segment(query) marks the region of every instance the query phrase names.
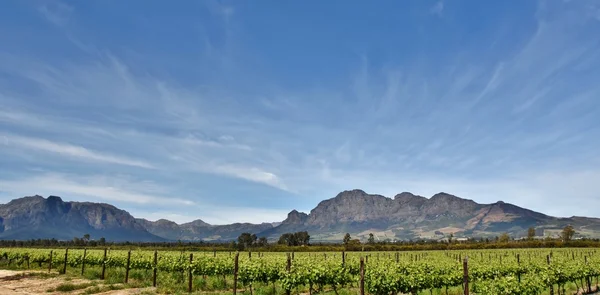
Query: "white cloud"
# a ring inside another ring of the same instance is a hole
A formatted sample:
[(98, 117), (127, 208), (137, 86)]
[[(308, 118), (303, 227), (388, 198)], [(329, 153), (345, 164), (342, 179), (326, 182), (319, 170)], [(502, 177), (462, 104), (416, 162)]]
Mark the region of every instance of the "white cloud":
[(39, 7), (38, 6), (38, 11), (43, 15), (46, 20), (53, 24), (57, 26), (63, 26), (67, 24), (69, 20), (74, 9), (72, 7), (57, 0), (53, 0), (47, 2)]
[(443, 1), (439, 1), (430, 9), (430, 13), (434, 14), (441, 17), (444, 9), (444, 5)]
[(208, 170), (218, 174), (226, 175), (251, 181), (266, 184), (273, 187), (278, 188), (285, 191), (289, 191), (287, 187), (279, 177), (275, 174), (270, 172), (264, 171), (261, 169), (253, 167), (247, 167), (231, 165), (218, 165), (210, 168)]
[(182, 143), (194, 146), (201, 146), (217, 148), (229, 148), (243, 150), (247, 151), (251, 151), (252, 149), (250, 146), (236, 143), (231, 136), (220, 136), (220, 141), (208, 140), (200, 139), (193, 136), (189, 136), (182, 139)]
[(148, 191), (149, 188), (157, 188), (151, 183), (144, 182), (128, 181), (123, 177), (116, 179), (104, 176), (94, 176), (82, 177), (80, 176), (48, 173), (15, 180), (0, 180), (0, 190), (11, 194), (17, 197), (39, 194), (40, 195), (58, 195), (63, 197), (68, 200), (79, 200), (81, 201), (93, 199), (114, 202), (122, 202), (149, 205), (184, 205), (188, 206), (196, 204), (190, 200), (175, 198), (168, 196), (156, 195)]
[(43, 139), (25, 137), (7, 134), (3, 134), (2, 137), (7, 145), (12, 146), (12, 145), (28, 149), (35, 150), (57, 154), (67, 157), (73, 158), (77, 158), (85, 160), (131, 166), (151, 169), (153, 166), (146, 162), (130, 158), (107, 154), (100, 152), (90, 150), (83, 147), (64, 143), (58, 143)]

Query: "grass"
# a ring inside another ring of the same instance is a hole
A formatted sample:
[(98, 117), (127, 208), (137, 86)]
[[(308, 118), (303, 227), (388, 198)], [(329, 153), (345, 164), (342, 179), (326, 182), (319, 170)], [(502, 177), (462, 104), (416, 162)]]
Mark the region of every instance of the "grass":
[(87, 289), (82, 293), (80, 294), (94, 294), (106, 292), (110, 291), (117, 290), (125, 289), (127, 287), (123, 285), (104, 285), (102, 286), (95, 286), (91, 288)]
[(69, 283), (63, 283), (54, 288), (48, 289), (47, 292), (69, 292), (77, 290), (85, 289), (92, 286), (95, 286), (96, 284), (95, 282), (92, 282), (88, 283), (77, 284)]

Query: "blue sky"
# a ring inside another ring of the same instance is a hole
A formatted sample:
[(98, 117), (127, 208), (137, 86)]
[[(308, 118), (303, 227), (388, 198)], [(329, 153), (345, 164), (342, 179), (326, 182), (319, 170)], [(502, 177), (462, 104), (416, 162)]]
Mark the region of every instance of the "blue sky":
[(0, 7), (0, 202), (27, 195), (59, 195), (68, 200), (109, 202), (141, 218), (167, 218), (181, 223), (199, 218), (211, 223), (281, 221), (291, 209), (306, 211), (343, 190), (357, 188), (391, 197), (405, 190), (428, 197), (442, 191), (484, 203), (501, 200), (557, 216), (585, 215), (599, 217), (600, 190), (600, 3), (594, 1), (225, 1), (3, 1)]

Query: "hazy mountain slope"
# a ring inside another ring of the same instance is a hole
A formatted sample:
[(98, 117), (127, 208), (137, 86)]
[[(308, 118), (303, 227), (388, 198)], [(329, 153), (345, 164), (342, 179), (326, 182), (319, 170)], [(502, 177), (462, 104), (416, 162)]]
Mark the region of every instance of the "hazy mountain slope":
[(184, 240), (188, 241), (209, 240), (234, 240), (242, 233), (246, 232), (255, 233), (259, 233), (274, 227), (271, 223), (254, 224), (246, 223), (237, 223), (226, 225), (211, 225), (200, 220), (196, 220), (192, 222), (179, 225), (170, 221), (162, 219), (154, 222), (143, 219), (137, 219), (138, 223), (148, 230), (152, 234), (171, 240)]
[(162, 241), (164, 239), (151, 234), (147, 231), (127, 212), (108, 204), (69, 202), (65, 202), (59, 197), (51, 196), (46, 199), (40, 196), (34, 196), (14, 200), (6, 204), (0, 206), (0, 239), (23, 239), (54, 238), (64, 240), (70, 240), (74, 237), (81, 237), (85, 234), (90, 234), (93, 239), (105, 238), (109, 240)]

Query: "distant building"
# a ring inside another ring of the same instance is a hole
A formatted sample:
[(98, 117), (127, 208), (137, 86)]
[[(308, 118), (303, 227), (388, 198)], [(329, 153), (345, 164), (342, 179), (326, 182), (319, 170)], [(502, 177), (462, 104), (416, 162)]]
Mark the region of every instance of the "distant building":
[(536, 228), (535, 231), (535, 236), (538, 237), (544, 237), (544, 228)]

